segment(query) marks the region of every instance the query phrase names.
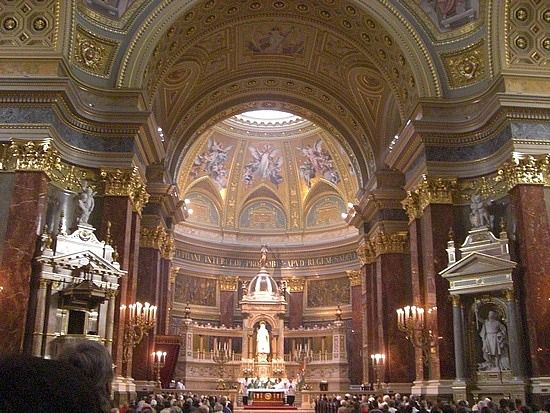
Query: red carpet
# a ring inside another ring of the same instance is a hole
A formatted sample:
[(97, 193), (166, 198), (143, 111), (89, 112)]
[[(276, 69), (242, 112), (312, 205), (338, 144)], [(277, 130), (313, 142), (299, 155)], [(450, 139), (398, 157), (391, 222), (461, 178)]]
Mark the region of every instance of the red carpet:
[(285, 406), (257, 406), (249, 405), (244, 407), (245, 410), (263, 410), (278, 411), (282, 411), (297, 410), (297, 407), (293, 406), (283, 405)]

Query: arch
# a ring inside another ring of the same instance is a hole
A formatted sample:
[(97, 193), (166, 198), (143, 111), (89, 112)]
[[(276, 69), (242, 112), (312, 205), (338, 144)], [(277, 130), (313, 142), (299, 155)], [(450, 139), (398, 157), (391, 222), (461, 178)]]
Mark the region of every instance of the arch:
[(313, 202), (315, 202), (318, 197), (326, 195), (327, 192), (338, 196), (343, 199), (342, 194), (339, 190), (337, 186), (330, 182), (322, 178), (317, 182), (315, 183), (306, 196), (303, 202), (304, 204), (304, 211), (307, 211), (311, 206)]
[(193, 211), (193, 214), (188, 217), (187, 221), (194, 223), (201, 223), (199, 224), (215, 227), (221, 227), (220, 209), (216, 207), (215, 203), (211, 198), (209, 193), (205, 193), (201, 191), (192, 190), (185, 193), (186, 199), (190, 199), (190, 207)]
[(194, 181), (188, 186), (187, 192), (196, 191), (203, 192), (214, 198), (213, 201), (218, 209), (218, 211), (222, 211), (223, 200), (217, 188), (209, 176), (205, 176), (198, 178)]
[(341, 214), (347, 210), (344, 202), (340, 196), (334, 194), (332, 195), (326, 195), (321, 197), (317, 197), (314, 202), (312, 202), (310, 207), (306, 209), (305, 219), (304, 220), (306, 228), (321, 227), (340, 225), (347, 226), (346, 222), (341, 218)]
[(262, 183), (249, 194), (248, 194), (244, 200), (241, 204), (243, 206), (251, 202), (255, 199), (271, 199), (276, 203), (282, 206), (283, 203), (278, 195), (270, 188), (266, 184)]
[[(350, 37), (363, 38), (364, 46), (372, 55), (379, 52), (369, 44), (365, 37), (353, 27), (353, 23), (359, 24), (364, 34), (369, 32), (369, 20), (377, 23), (397, 40), (397, 46), (412, 66), (419, 96), (440, 96), (440, 82), (429, 53), (419, 34), (388, 1), (361, 2), (357, 0), (349, 4), (341, 6), (342, 10), (334, 10), (337, 6), (331, 5), (332, 13), (321, 5), (301, 5), (301, 10), (296, 4), (292, 9), (302, 13), (302, 19), (333, 27), (340, 32), (348, 33)], [(135, 33), (125, 54), (119, 71), (117, 83), (119, 87), (139, 88), (143, 86), (144, 72), (143, 62), (149, 62), (163, 41), (174, 43), (177, 36), (183, 36), (185, 41), (190, 38), (196, 39), (201, 34), (211, 32), (213, 27), (218, 27), (237, 13), (252, 12), (229, 4), (226, 9), (214, 15), (213, 2), (190, 1), (185, 2), (164, 2), (153, 11), (149, 17)], [(265, 2), (257, 10), (265, 16), (266, 11), (274, 15), (278, 11)], [(283, 10), (279, 10), (278, 15), (286, 15)], [(199, 19), (204, 19), (201, 25), (196, 24)], [(343, 20), (336, 16), (347, 16)], [(181, 33), (177, 31), (181, 26)]]

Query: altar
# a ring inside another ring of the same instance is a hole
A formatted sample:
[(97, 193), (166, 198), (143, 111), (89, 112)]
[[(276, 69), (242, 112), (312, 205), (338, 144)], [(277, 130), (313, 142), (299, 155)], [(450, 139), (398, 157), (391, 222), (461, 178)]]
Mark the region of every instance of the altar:
[(284, 389), (249, 389), (249, 403), (253, 406), (266, 406), (273, 407), (282, 406), (285, 404), (284, 393)]

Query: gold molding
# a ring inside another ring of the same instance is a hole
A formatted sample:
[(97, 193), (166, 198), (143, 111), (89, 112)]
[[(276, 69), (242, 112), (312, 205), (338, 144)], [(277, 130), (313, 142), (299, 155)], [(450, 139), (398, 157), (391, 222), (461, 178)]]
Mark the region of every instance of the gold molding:
[(169, 284), (171, 285), (175, 284), (176, 277), (181, 267), (175, 266), (171, 266), (169, 272)]
[(290, 279), (285, 279), (287, 286), (287, 291), (291, 293), (305, 292), (304, 291), (304, 289), (306, 280), (303, 278), (288, 278)]
[(233, 292), (237, 291), (238, 287), (238, 283), (239, 277), (237, 276), (221, 276), (219, 279), (219, 286), (220, 292)]
[(361, 286), (362, 284), (361, 270), (347, 270), (346, 273), (350, 281), (350, 286), (352, 287), (357, 286)]
[(162, 257), (169, 260), (173, 258), (174, 252), (174, 239), (172, 234), (166, 231), (165, 227), (158, 225), (157, 227), (153, 228), (142, 226), (140, 229), (140, 247), (145, 248), (151, 248), (159, 250)]
[(146, 191), (145, 181), (139, 173), (137, 167), (133, 167), (132, 169), (101, 169), (100, 175), (105, 185), (105, 195), (116, 196), (125, 196), (129, 197), (133, 205), (134, 211), (140, 214), (143, 208), (148, 201), (149, 195)]

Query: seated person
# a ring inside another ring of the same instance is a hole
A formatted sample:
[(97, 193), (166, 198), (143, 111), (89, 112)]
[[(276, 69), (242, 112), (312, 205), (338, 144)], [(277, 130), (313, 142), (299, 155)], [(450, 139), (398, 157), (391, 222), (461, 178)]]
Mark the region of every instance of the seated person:
[(107, 412), (110, 410), (102, 410), (100, 403), (100, 397), (91, 382), (76, 368), (63, 362), (19, 355), (0, 358), (0, 412), (36, 412), (77, 413), (100, 413)]

